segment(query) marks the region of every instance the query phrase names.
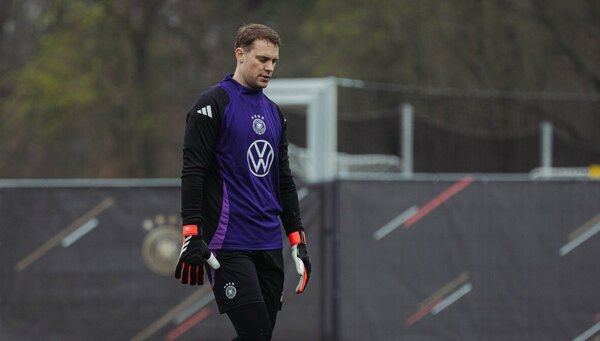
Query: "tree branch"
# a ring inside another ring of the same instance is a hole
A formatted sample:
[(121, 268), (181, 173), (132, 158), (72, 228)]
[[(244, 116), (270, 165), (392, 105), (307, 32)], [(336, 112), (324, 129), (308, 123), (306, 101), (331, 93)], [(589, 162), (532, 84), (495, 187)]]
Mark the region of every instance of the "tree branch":
[(538, 0), (531, 0), (534, 10), (532, 13), (533, 17), (545, 28), (552, 37), (560, 51), (570, 60), (575, 69), (595, 87), (600, 92), (600, 75), (590, 68), (573, 43), (566, 39), (560, 30), (556, 22), (551, 19), (550, 16), (546, 10), (548, 4), (544, 1)]

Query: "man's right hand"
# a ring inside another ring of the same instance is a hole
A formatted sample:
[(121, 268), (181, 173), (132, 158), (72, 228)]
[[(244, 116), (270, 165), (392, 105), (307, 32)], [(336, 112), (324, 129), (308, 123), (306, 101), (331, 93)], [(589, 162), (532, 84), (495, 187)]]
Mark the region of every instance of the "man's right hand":
[(220, 267), (220, 263), (209, 249), (199, 233), (199, 229), (197, 225), (183, 225), (183, 243), (179, 258), (175, 272), (175, 278), (180, 279), (182, 284), (201, 285), (204, 283), (204, 262), (208, 263), (215, 270)]
[(303, 293), (305, 289), (309, 279), (311, 272), (311, 264), (309, 259), (307, 250), (306, 245), (306, 239), (304, 231), (296, 231), (287, 236), (292, 246), (292, 256), (297, 272), (300, 277), (299, 283), (296, 288), (296, 293), (299, 294)]

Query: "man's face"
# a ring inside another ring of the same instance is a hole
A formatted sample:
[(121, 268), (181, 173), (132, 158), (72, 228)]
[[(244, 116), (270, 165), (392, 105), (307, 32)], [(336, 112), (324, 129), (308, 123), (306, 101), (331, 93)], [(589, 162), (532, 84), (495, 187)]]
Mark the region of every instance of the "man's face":
[(236, 57), (238, 61), (237, 67), (239, 72), (238, 82), (245, 86), (253, 88), (266, 88), (272, 76), (276, 64), (279, 58), (279, 47), (271, 42), (264, 40), (255, 40), (247, 52), (240, 48), (236, 48)]

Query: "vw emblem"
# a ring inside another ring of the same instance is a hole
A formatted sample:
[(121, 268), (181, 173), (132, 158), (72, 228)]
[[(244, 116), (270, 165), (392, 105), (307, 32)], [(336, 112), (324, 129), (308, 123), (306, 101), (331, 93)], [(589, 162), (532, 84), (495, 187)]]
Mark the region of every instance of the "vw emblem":
[(255, 176), (259, 177), (263, 177), (267, 175), (273, 162), (275, 154), (273, 148), (269, 142), (264, 140), (257, 140), (252, 143), (248, 149), (247, 154), (247, 160), (250, 170)]

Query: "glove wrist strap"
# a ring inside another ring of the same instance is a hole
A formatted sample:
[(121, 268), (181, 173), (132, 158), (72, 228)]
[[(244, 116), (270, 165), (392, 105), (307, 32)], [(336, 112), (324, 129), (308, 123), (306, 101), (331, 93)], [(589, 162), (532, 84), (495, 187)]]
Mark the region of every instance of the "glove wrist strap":
[(190, 224), (188, 225), (183, 225), (182, 230), (183, 228), (183, 235), (184, 237), (191, 236), (197, 236), (198, 234), (198, 227), (199, 226)]
[(300, 244), (306, 244), (306, 239), (304, 231), (297, 231), (290, 233), (288, 236), (290, 244), (293, 246)]

